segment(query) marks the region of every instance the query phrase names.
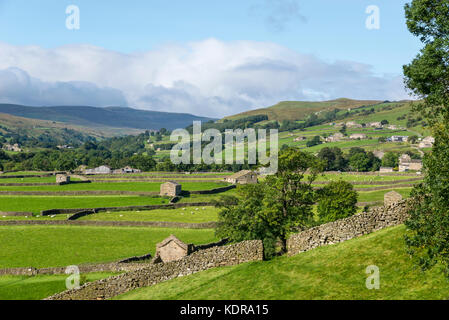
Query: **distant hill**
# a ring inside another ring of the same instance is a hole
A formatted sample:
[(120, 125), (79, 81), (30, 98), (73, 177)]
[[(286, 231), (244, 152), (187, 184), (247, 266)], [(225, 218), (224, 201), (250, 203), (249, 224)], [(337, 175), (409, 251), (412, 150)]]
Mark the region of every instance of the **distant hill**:
[(55, 121), (94, 128), (103, 127), (122, 128), (141, 129), (141, 130), (166, 128), (171, 130), (178, 128), (184, 128), (192, 124), (192, 121), (207, 121), (212, 120), (209, 118), (196, 116), (189, 114), (161, 112), (140, 110), (130, 108), (114, 107), (101, 108), (86, 106), (64, 106), (42, 107), (32, 107), (19, 105), (5, 104), (0, 104), (0, 113), (3, 113), (26, 118)]
[(303, 120), (307, 115), (325, 110), (340, 109), (342, 110), (347, 109), (378, 104), (383, 101), (371, 100), (354, 100), (343, 98), (340, 99), (320, 102), (287, 101), (281, 102), (271, 107), (253, 110), (224, 118), (226, 119), (233, 120), (250, 116), (259, 115), (267, 115), (270, 121), (275, 120), (279, 121), (286, 120)]

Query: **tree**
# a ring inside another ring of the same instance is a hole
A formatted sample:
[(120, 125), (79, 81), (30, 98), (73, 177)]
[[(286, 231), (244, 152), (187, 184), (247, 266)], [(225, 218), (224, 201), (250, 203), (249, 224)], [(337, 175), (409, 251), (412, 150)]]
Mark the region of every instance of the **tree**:
[(423, 270), (428, 270), (440, 262), (445, 269), (445, 273), (449, 277), (449, 145), (449, 13), (449, 0), (414, 0), (405, 6), (405, 11), (408, 29), (423, 42), (424, 47), (412, 62), (404, 67), (405, 83), (410, 90), (424, 101), (415, 105), (414, 109), (426, 117), (426, 121), (432, 128), (432, 134), (435, 138), (435, 143), (431, 153), (424, 158), (424, 182), (413, 189), (409, 212), (411, 217), (406, 223), (408, 231), (406, 241), (410, 252)]
[(384, 156), (382, 160), (382, 166), (387, 167), (395, 168), (399, 166), (399, 156), (397, 153), (393, 152), (387, 152)]
[(389, 122), (388, 120), (382, 120), (381, 123), (382, 125), (386, 125), (390, 123)]
[(367, 153), (356, 153), (349, 158), (349, 163), (351, 168), (356, 171), (359, 172), (364, 172), (369, 171), (370, 167), (370, 161), (366, 154)]
[(228, 238), (233, 242), (256, 239), (263, 240), (267, 259), (274, 254), (276, 241), (280, 240), (282, 244), (282, 251), (286, 251), (286, 244), (288, 236), (299, 229), (304, 229), (312, 224), (313, 213), (312, 208), (314, 201), (314, 192), (312, 184), (317, 174), (323, 167), (321, 162), (312, 155), (305, 153), (293, 148), (289, 148), (280, 153), (278, 171), (275, 175), (268, 176), (264, 181), (256, 185), (250, 185), (240, 186), (237, 190), (237, 197), (230, 197), (222, 198), (215, 205), (221, 208), (216, 231), (217, 237)]
[(358, 194), (354, 189), (352, 184), (344, 181), (334, 181), (318, 191), (318, 207), (317, 209), (319, 217), (321, 223), (326, 223), (352, 216), (357, 212), (357, 206)]
[(329, 148), (330, 147), (326, 147), (322, 149), (321, 149), (319, 153), (318, 154), (318, 158), (324, 162), (325, 166), (324, 170), (327, 171), (341, 171), (346, 169), (347, 162), (345, 158), (341, 149), (337, 147)]
[(312, 139), (312, 140), (307, 141), (306, 146), (308, 147), (312, 147), (317, 145), (322, 144), (322, 142), (320, 136), (314, 136)]
[(418, 140), (418, 136), (417, 135), (413, 135), (409, 137), (408, 140), (411, 144), (416, 144)]

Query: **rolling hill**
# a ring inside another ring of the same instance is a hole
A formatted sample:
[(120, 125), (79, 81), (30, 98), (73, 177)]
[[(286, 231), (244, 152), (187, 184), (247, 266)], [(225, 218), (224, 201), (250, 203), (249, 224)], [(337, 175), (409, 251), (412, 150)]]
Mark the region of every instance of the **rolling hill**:
[(129, 108), (117, 107), (111, 107), (101, 108), (86, 106), (65, 106), (43, 107), (32, 107), (19, 105), (5, 104), (0, 104), (0, 113), (3, 113), (26, 118), (45, 120), (67, 123), (74, 125), (96, 128), (100, 127), (107, 128), (127, 128), (144, 130), (153, 129), (157, 130), (164, 127), (168, 129), (184, 128), (192, 124), (192, 121), (207, 121), (212, 120), (209, 118), (196, 116), (188, 114), (148, 111)]
[(267, 115), (270, 120), (275, 120), (279, 121), (286, 120), (302, 120), (309, 114), (327, 110), (338, 109), (345, 110), (365, 106), (375, 105), (380, 103), (383, 101), (369, 100), (356, 100), (341, 98), (341, 99), (319, 102), (288, 101), (281, 102), (271, 107), (253, 110), (228, 117), (224, 119), (234, 120), (250, 116), (259, 115)]

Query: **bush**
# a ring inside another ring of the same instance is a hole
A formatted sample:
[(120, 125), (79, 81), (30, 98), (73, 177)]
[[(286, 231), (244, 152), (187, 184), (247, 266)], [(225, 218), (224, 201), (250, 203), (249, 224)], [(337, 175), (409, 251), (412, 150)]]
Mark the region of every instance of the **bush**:
[(326, 223), (331, 222), (351, 216), (355, 214), (357, 210), (357, 202), (358, 196), (357, 192), (353, 189), (353, 185), (344, 181), (338, 181), (336, 182), (332, 182), (328, 185), (318, 191), (318, 212), (320, 223)]

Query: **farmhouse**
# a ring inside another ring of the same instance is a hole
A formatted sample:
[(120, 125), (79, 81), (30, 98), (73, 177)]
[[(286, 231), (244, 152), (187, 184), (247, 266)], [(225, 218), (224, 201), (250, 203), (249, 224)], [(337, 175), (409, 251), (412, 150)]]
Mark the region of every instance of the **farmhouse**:
[(381, 167), (379, 171), (381, 173), (387, 173), (392, 172), (394, 171), (392, 167)]
[(305, 137), (297, 137), (292, 141), (297, 142), (305, 141), (307, 138)]
[(4, 150), (9, 151), (18, 152), (22, 152), (22, 150), (18, 144), (17, 143), (13, 145), (8, 144), (4, 144), (3, 147)]
[(350, 137), (350, 139), (354, 139), (355, 140), (360, 139), (360, 140), (368, 138), (367, 137), (367, 135), (365, 134), (359, 133), (355, 133), (357, 134), (352, 134)]
[(171, 181), (161, 184), (160, 191), (160, 195), (163, 196), (167, 196), (174, 197), (179, 196), (182, 192), (182, 185), (181, 185), (176, 182)]
[(141, 170), (132, 168), (128, 166), (120, 169), (118, 169), (113, 171), (114, 174), (122, 174), (137, 173), (141, 173)]
[(408, 136), (392, 136), (391, 139), (392, 142), (407, 142), (408, 140)]
[(434, 143), (435, 143), (435, 138), (431, 136), (424, 138), (419, 144), (419, 148), (432, 148)]
[(87, 174), (111, 174), (112, 172), (111, 168), (107, 166), (104, 165), (93, 169), (86, 169), (84, 173)]
[(373, 122), (368, 124), (369, 127), (378, 128), (382, 128), (383, 126), (381, 122)]
[(254, 184), (258, 183), (258, 180), (257, 175), (255, 172), (248, 170), (244, 170), (230, 176), (226, 178), (225, 177), (225, 181), (233, 184)]
[(353, 121), (348, 122), (346, 123), (346, 127), (351, 128), (362, 128), (362, 125), (357, 123)]
[(325, 139), (326, 142), (338, 142), (342, 140), (345, 136), (341, 133), (339, 132), (337, 133), (336, 133), (330, 136)]
[(414, 171), (418, 171), (422, 170), (423, 164), (422, 165), (422, 160), (417, 160), (411, 159), (410, 155), (404, 154), (400, 156), (399, 161), (399, 170), (400, 172), (404, 172), (412, 170)]
[(156, 259), (160, 260), (165, 263), (173, 261), (177, 261), (189, 255), (193, 251), (194, 247), (193, 245), (184, 243), (175, 236), (172, 235), (156, 245)]

